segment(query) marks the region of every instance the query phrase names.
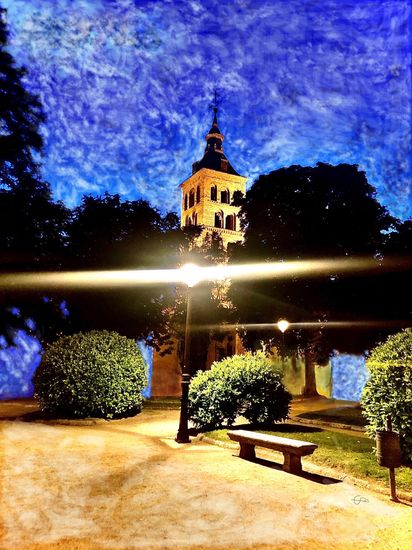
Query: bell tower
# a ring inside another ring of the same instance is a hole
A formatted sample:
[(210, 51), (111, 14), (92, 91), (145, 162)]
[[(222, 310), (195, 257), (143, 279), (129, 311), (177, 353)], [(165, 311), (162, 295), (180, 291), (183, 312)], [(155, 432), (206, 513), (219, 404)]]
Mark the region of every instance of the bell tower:
[[(202, 159), (192, 164), (192, 175), (180, 185), (182, 192), (181, 215), (181, 226), (194, 225), (200, 226), (202, 230), (198, 239), (202, 242), (207, 234), (217, 232), (221, 238), (225, 248), (231, 243), (243, 240), (243, 234), (240, 229), (238, 216), (239, 208), (231, 205), (235, 191), (245, 192), (247, 178), (238, 174), (224, 154), (223, 145), (224, 135), (220, 132), (217, 119), (218, 110), (215, 93), (214, 114), (212, 125), (206, 136), (206, 147)], [(155, 350), (153, 360), (152, 391), (153, 396), (176, 396), (181, 395), (181, 365), (177, 348), (183, 344), (176, 335), (171, 335), (175, 344), (175, 348), (172, 354), (165, 355)], [(197, 368), (209, 368), (214, 361), (236, 353), (244, 353), (239, 335), (233, 330), (225, 334), (224, 340), (211, 340), (208, 345), (206, 362)]]
[(218, 232), (226, 248), (228, 243), (243, 240), (243, 235), (240, 229), (238, 216), (239, 208), (231, 205), (235, 191), (245, 192), (247, 178), (238, 174), (225, 155), (223, 149), (224, 136), (219, 129), (217, 119), (218, 108), (215, 104), (213, 122), (209, 131), (206, 135), (206, 147), (202, 159), (193, 163), (192, 168), (192, 175), (183, 182), (180, 186), (182, 190), (181, 226), (194, 225), (201, 226), (203, 230), (201, 236), (202, 240), (207, 233)]

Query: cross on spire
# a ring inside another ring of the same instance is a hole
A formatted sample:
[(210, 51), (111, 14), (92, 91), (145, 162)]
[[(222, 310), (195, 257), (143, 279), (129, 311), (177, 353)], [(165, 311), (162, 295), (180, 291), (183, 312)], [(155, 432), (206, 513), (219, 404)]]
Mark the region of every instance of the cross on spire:
[(217, 121), (217, 117), (218, 107), (221, 101), (219, 97), (219, 92), (217, 88), (214, 88), (213, 97), (214, 95), (212, 103), (209, 106), (209, 108), (213, 108), (214, 114), (213, 123), (213, 127), (214, 125), (217, 129), (218, 124)]
[(223, 143), (224, 137), (219, 128), (217, 118), (218, 106), (220, 102), (219, 92), (215, 87), (213, 101), (209, 106), (214, 112), (213, 124), (205, 137), (207, 143), (203, 157), (200, 161), (195, 162), (192, 166), (193, 174), (205, 167), (206, 168), (221, 172), (226, 172), (233, 175), (239, 175), (230, 163), (225, 155), (223, 148)]
[(216, 114), (218, 110), (218, 108), (221, 102), (221, 98), (219, 96), (219, 90), (216, 88), (214, 88), (213, 94), (213, 98), (212, 102), (209, 106), (209, 108), (212, 108), (216, 117)]

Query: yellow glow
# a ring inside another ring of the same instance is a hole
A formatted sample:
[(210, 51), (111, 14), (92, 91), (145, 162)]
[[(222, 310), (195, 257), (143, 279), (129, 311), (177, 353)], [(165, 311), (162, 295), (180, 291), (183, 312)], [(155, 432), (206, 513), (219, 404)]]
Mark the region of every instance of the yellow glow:
[(19, 288), (25, 288), (29, 287), (38, 288), (63, 287), (86, 287), (90, 288), (97, 287), (133, 287), (140, 284), (150, 284), (176, 282), (180, 282), (181, 278), (179, 270), (139, 270), (105, 271), (53, 272), (23, 273), (5, 274), (0, 275), (0, 287)]
[(299, 275), (315, 277), (320, 275), (331, 274), (337, 275), (350, 272), (383, 272), (387, 270), (400, 269), (412, 266), (412, 258), (402, 258), (387, 260), (380, 262), (369, 258), (343, 259), (339, 258), (326, 260), (307, 260), (303, 261), (230, 265), (226, 264), (215, 266), (200, 267), (196, 266), (196, 276), (193, 269), (185, 267), (178, 269), (150, 270), (90, 271), (19, 273), (0, 274), (0, 288), (18, 289), (23, 288), (46, 289), (56, 287), (133, 287), (137, 285), (177, 283), (182, 282), (186, 284), (204, 281), (229, 280), (254, 280), (268, 278), (283, 278)]
[(181, 281), (185, 283), (188, 287), (192, 287), (199, 283), (202, 279), (200, 267), (194, 264), (188, 263), (181, 267), (179, 271), (180, 271)]
[(289, 326), (289, 322), (285, 319), (281, 319), (277, 322), (277, 326), (281, 333), (283, 333), (287, 330)]

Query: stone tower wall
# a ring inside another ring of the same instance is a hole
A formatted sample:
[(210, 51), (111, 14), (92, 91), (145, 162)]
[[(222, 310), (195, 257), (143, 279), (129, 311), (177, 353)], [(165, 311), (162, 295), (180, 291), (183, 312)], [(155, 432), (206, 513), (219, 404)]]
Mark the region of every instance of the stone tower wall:
[[(181, 209), (181, 227), (186, 226), (189, 217), (193, 223), (195, 214), (197, 217), (195, 224), (205, 227), (205, 232), (217, 231), (220, 234), (225, 245), (230, 242), (234, 242), (244, 239), (240, 229), (238, 216), (239, 208), (231, 205), (232, 198), (235, 191), (240, 191), (245, 194), (246, 186), (246, 178), (241, 176), (234, 175), (205, 168), (203, 168), (184, 181), (181, 185), (182, 194)], [(236, 216), (236, 230), (226, 229), (226, 217), (230, 215)], [(222, 215), (224, 228), (219, 228), (215, 227), (215, 214), (220, 212)], [(222, 202), (221, 192), (226, 190), (229, 194), (229, 203)], [(211, 188), (216, 185), (217, 191), (216, 201), (211, 199)], [(194, 194), (194, 205), (189, 207), (189, 199), (191, 190)], [(197, 196), (197, 189), (199, 186), (200, 196)], [(187, 208), (185, 208), (185, 197), (187, 197)], [(198, 203), (196, 198), (200, 198)]]

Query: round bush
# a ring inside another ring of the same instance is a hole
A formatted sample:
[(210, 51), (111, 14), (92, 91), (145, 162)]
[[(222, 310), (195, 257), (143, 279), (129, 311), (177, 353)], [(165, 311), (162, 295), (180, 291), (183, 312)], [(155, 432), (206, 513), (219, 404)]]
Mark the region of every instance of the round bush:
[(391, 416), (394, 430), (400, 432), (403, 457), (405, 461), (412, 461), (412, 329), (407, 329), (389, 337), (387, 341), (373, 349), (366, 362), (370, 375), (362, 394), (361, 402), (368, 424), (367, 428), (369, 436), (374, 437), (377, 430), (384, 430), (387, 416)]
[(214, 363), (209, 371), (199, 371), (191, 382), (189, 392), (189, 417), (195, 426), (202, 429), (214, 429), (225, 424), (232, 425), (238, 416), (243, 416), (252, 423), (268, 424), (288, 418), (291, 396), (283, 386), (281, 374), (261, 351), (254, 354), (236, 355)]
[(43, 411), (53, 415), (71, 417), (97, 417), (110, 418), (114, 416), (125, 416), (132, 411), (140, 409), (142, 402), (141, 392), (147, 383), (146, 364), (134, 340), (122, 336), (115, 332), (101, 331), (92, 331), (62, 337), (47, 348), (33, 379), (35, 394)]

